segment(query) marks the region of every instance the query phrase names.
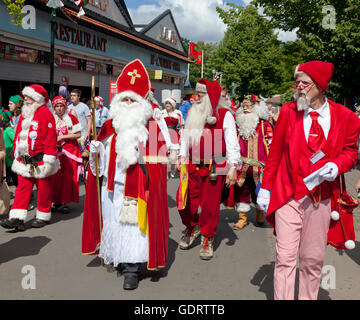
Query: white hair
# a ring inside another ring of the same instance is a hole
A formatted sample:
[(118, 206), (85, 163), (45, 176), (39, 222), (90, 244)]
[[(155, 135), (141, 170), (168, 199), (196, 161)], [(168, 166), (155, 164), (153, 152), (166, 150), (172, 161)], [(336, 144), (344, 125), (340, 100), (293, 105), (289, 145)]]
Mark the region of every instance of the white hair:
[[(109, 117), (112, 121), (112, 125), (117, 135), (115, 148), (117, 155), (116, 160), (122, 170), (126, 170), (131, 165), (136, 163), (139, 158), (139, 143), (143, 143), (145, 147), (149, 133), (146, 127), (148, 121), (152, 116), (153, 111), (151, 106), (147, 100), (133, 94), (127, 95), (123, 93), (115, 96), (112, 101), (110, 106)], [(130, 104), (121, 101), (127, 96), (136, 101)]]

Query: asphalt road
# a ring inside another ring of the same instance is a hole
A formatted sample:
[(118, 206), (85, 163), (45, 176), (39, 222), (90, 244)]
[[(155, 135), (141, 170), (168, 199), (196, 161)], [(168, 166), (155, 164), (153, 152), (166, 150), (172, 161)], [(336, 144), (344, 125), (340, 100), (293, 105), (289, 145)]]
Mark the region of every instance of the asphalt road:
[[(195, 246), (186, 251), (179, 249), (178, 244), (183, 227), (176, 208), (175, 197), (178, 181), (173, 179), (168, 182), (168, 198), (170, 214), (169, 253), (167, 268), (157, 272), (143, 270), (139, 288), (134, 291), (126, 291), (122, 290), (123, 278), (109, 268), (100, 266), (100, 260), (95, 256), (81, 255), (82, 205), (84, 198), (84, 188), (82, 184), (80, 203), (71, 205), (71, 214), (65, 215), (58, 213), (54, 214), (50, 225), (40, 229), (30, 228), (23, 232), (15, 232), (0, 228), (0, 256), (1, 282), (0, 299), (111, 299), (148, 300), (236, 300), (251, 299), (258, 300), (273, 299), (273, 275), (275, 256), (275, 239), (272, 228), (268, 225), (258, 228), (255, 224), (255, 211), (253, 207), (249, 215), (249, 225), (241, 231), (232, 231), (232, 225), (238, 218), (233, 211), (222, 208), (216, 237), (214, 259), (205, 262), (199, 258), (200, 238), (195, 242)], [(357, 240), (355, 249), (351, 251), (338, 251), (329, 246), (327, 250), (322, 286), (319, 292), (319, 300), (335, 299), (360, 299), (360, 282), (358, 281), (360, 273), (360, 242)], [(355, 197), (354, 184), (360, 176), (360, 171), (353, 169), (347, 176), (348, 191)], [(359, 240), (360, 210), (358, 207), (354, 215), (357, 236)]]

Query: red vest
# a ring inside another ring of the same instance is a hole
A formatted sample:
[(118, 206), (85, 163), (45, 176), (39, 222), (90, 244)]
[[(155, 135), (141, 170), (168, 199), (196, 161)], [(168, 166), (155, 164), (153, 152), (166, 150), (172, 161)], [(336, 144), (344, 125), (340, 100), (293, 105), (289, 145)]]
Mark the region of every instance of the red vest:
[(214, 156), (221, 156), (225, 157), (226, 153), (226, 147), (223, 126), (225, 115), (229, 110), (225, 108), (220, 108), (217, 113), (216, 119), (218, 119), (214, 125), (206, 124), (204, 127), (203, 133), (201, 137), (199, 145), (194, 145), (189, 148), (189, 157), (191, 161), (197, 162), (200, 160), (206, 163), (210, 163), (210, 162)]

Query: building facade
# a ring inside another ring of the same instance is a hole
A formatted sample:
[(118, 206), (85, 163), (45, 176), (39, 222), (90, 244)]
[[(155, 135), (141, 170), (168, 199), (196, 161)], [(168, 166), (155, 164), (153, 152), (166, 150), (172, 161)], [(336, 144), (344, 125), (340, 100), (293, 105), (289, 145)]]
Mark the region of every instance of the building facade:
[[(105, 105), (110, 105), (111, 83), (115, 82), (123, 67), (130, 61), (139, 58), (148, 70), (155, 93), (155, 97), (161, 102), (161, 91), (165, 89), (171, 90), (178, 89), (182, 90), (187, 71), (187, 65), (191, 62), (183, 45), (171, 11), (167, 10), (139, 31), (134, 25), (123, 0), (90, 0), (84, 10), (87, 15), (77, 18), (78, 8), (72, 1), (64, 0), (64, 7), (56, 10), (54, 34), (55, 39), (54, 82), (56, 95), (62, 76), (67, 76), (70, 82), (69, 89), (78, 88), (82, 90), (84, 100), (90, 98), (91, 92), (91, 78), (95, 75), (96, 93), (104, 98)], [(33, 83), (38, 83), (50, 90), (50, 67), (51, 11), (46, 5), (47, 0), (27, 0), (24, 9), (23, 26), (16, 26), (11, 22), (11, 18), (4, 4), (0, 1), (0, 104), (3, 108), (11, 95), (19, 94), (24, 86)]]

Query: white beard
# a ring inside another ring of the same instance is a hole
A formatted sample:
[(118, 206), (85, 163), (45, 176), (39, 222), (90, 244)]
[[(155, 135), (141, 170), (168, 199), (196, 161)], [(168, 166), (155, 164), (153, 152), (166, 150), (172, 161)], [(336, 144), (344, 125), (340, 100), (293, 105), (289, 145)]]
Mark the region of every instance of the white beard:
[(210, 99), (207, 94), (203, 97), (203, 101), (200, 103), (195, 102), (189, 110), (189, 112), (185, 124), (183, 136), (189, 143), (189, 145), (193, 145), (193, 144), (197, 145), (200, 141), (207, 118), (211, 116), (213, 111)]
[(29, 131), (32, 120), (35, 113), (38, 108), (43, 105), (37, 102), (30, 103), (26, 101), (24, 101), (24, 105), (23, 105), (21, 113), (24, 119), (22, 120), (21, 125), (21, 130), (19, 134), (20, 139), (18, 143), (17, 144), (16, 155), (26, 155), (29, 153), (28, 138)]
[(122, 170), (126, 170), (130, 166), (138, 162), (139, 156), (139, 143), (144, 143), (145, 147), (149, 133), (146, 127), (147, 121), (151, 118), (153, 111), (149, 103), (144, 100), (139, 102), (137, 101), (129, 105), (127, 103), (121, 102), (119, 96), (116, 96), (111, 103), (109, 114), (109, 118), (112, 119), (112, 125), (117, 135), (115, 148), (117, 155), (116, 160)]
[(239, 108), (236, 112), (236, 122), (238, 126), (239, 135), (245, 139), (247, 140), (256, 133), (256, 129), (258, 124), (260, 120), (259, 115), (254, 111), (250, 113), (244, 113), (242, 108)]
[[(310, 106), (311, 99), (306, 92), (304, 92), (297, 90), (295, 94), (294, 93), (294, 97), (297, 103), (297, 110), (300, 111), (308, 109)], [(303, 93), (303, 95), (299, 95), (302, 93)]]

